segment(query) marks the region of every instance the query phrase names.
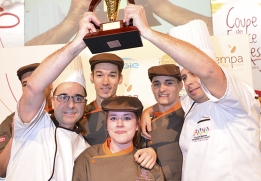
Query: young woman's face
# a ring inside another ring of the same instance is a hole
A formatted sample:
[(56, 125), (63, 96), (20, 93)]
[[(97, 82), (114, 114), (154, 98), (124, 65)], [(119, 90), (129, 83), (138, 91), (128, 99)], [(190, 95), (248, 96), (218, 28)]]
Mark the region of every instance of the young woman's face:
[(120, 148), (125, 149), (129, 147), (132, 143), (132, 141), (136, 131), (138, 130), (138, 126), (135, 113), (131, 112), (123, 112), (109, 111), (108, 114), (107, 122), (107, 126), (108, 132), (111, 138), (111, 144), (119, 145), (117, 146)]

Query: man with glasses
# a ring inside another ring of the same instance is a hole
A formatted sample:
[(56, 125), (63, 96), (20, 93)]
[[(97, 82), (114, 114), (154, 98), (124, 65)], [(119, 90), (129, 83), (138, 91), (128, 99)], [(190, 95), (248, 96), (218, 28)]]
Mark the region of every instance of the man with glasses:
[[(81, 119), (83, 114), (87, 96), (81, 61), (79, 57), (75, 58), (70, 64), (70, 59), (63, 58), (59, 50), (45, 59), (33, 73), (27, 81), (27, 85), (18, 104), (16, 113), (14, 119), (14, 133), (10, 160), (8, 166), (6, 180), (67, 180), (71, 180), (74, 161), (82, 151), (86, 149), (89, 145), (79, 133), (81, 128), (75, 123)], [(45, 103), (44, 96), (44, 88), (52, 82), (54, 90), (52, 100), (54, 110), (54, 114), (50, 117), (44, 110)], [(62, 72), (60, 76), (56, 79), (60, 72)]]

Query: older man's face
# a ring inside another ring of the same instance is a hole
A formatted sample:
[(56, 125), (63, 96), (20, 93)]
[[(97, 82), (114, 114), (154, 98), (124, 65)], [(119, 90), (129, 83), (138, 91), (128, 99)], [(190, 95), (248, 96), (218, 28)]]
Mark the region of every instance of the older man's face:
[(85, 97), (85, 93), (84, 89), (80, 84), (73, 82), (64, 82), (66, 83), (62, 83), (56, 88), (55, 95), (59, 95), (70, 96), (68, 102), (59, 102), (54, 96), (52, 100), (54, 107), (54, 113), (56, 118), (60, 125), (61, 126), (69, 129), (73, 129), (76, 122), (81, 119), (82, 115), (83, 117), (84, 107), (87, 101), (79, 103), (75, 102), (71, 96), (80, 96)]
[(199, 103), (204, 102), (208, 100), (208, 98), (202, 89), (201, 85), (200, 80), (196, 75), (184, 68), (183, 68), (181, 72), (182, 79), (184, 83), (185, 88), (188, 96), (196, 102)]

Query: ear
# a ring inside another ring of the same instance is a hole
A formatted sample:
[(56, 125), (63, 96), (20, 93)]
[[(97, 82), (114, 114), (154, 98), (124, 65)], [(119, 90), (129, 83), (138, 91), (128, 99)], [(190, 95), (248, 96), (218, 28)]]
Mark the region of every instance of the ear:
[(123, 79), (123, 75), (121, 74), (120, 73), (119, 82), (118, 84), (120, 85), (122, 83)]
[(93, 73), (91, 73), (90, 76), (90, 80), (93, 85)]
[(54, 98), (55, 99), (52, 95), (51, 100), (53, 110), (54, 108), (54, 100), (55, 102)]
[(140, 125), (140, 116), (137, 121), (136, 130), (137, 132)]
[(182, 89), (183, 85), (183, 81), (180, 81), (178, 85), (179, 91), (179, 93)]
[(49, 87), (52, 92), (53, 88), (53, 86), (52, 82), (49, 86)]

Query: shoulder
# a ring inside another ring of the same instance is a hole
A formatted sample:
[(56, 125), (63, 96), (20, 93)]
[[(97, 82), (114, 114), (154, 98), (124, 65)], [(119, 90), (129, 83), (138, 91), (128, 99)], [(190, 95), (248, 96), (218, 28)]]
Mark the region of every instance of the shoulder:
[(12, 124), (13, 118), (15, 114), (16, 113), (13, 113), (8, 116), (6, 118), (0, 125), (1, 127), (4, 126), (11, 126)]
[(90, 112), (95, 109), (94, 102), (93, 100), (92, 102), (85, 106), (84, 112), (85, 114), (89, 112)]
[(99, 156), (99, 150), (102, 149), (102, 144), (97, 144), (99, 145), (94, 145), (87, 148), (81, 153), (79, 157), (86, 159), (91, 158), (95, 156)]

